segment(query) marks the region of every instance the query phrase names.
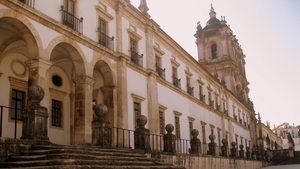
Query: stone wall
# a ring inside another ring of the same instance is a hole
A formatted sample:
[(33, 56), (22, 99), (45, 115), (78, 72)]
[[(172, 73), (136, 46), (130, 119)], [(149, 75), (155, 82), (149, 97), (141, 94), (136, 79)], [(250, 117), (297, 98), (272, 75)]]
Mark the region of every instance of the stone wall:
[(21, 151), (28, 150), (33, 145), (33, 141), (32, 140), (28, 140), (24, 139), (24, 140), (8, 138), (1, 138), (0, 136), (0, 162), (2, 162), (8, 159), (9, 155), (19, 155)]
[(263, 166), (263, 162), (259, 161), (246, 160), (240, 159), (226, 158), (222, 157), (202, 156), (182, 155), (171, 155), (161, 154), (160, 157), (162, 161), (172, 163), (175, 165), (183, 166), (187, 169), (261, 169)]

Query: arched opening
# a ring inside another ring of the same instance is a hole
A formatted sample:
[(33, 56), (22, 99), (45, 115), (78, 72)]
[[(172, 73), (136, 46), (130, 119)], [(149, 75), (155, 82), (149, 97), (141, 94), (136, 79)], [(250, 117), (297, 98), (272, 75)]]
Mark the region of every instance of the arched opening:
[(113, 80), (113, 77), (111, 69), (108, 64), (104, 61), (100, 60), (95, 64), (93, 72), (93, 77), (95, 81), (93, 89), (93, 100), (95, 104), (101, 104), (99, 103), (105, 104), (108, 108), (108, 112), (106, 115), (105, 119), (109, 121), (113, 127), (115, 121), (114, 116), (114, 92), (115, 88)]

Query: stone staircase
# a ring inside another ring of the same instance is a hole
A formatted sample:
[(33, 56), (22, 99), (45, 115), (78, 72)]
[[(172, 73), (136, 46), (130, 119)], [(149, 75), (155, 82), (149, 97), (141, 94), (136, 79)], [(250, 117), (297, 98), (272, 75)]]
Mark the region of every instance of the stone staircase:
[(97, 147), (91, 146), (75, 146), (46, 145), (42, 146), (33, 146), (30, 150), (26, 151), (22, 151), (20, 156), (10, 156), (8, 160), (0, 164), (0, 168), (7, 168), (42, 169), (75, 169), (79, 168), (98, 169), (184, 169), (184, 167), (175, 166), (169, 163), (162, 162), (159, 159), (149, 158), (145, 154), (136, 152), (136, 151), (128, 149), (105, 149)]

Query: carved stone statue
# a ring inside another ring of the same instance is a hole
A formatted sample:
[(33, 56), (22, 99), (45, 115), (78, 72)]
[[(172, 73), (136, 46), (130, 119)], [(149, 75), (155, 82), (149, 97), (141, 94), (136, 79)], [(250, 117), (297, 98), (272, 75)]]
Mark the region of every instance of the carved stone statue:
[(212, 133), (209, 137), (210, 141), (212, 141), (208, 144), (209, 148), (208, 153), (210, 155), (216, 155), (216, 143), (214, 142), (215, 138), (215, 135), (213, 134)]
[(169, 152), (173, 154), (177, 153), (176, 152), (175, 145), (176, 147), (176, 135), (172, 134), (172, 133), (174, 130), (174, 126), (171, 124), (167, 124), (165, 128), (167, 132), (167, 134), (165, 134), (163, 138), (164, 140), (164, 152)]
[(107, 148), (111, 147), (112, 141), (112, 133), (110, 125), (110, 122), (106, 121), (103, 117), (107, 114), (108, 110), (107, 106), (103, 104), (99, 104), (97, 105), (96, 105), (94, 110), (97, 117), (93, 122), (92, 120), (92, 145), (94, 145)]
[(143, 115), (139, 115), (137, 118), (137, 123), (139, 127), (135, 130), (134, 135), (134, 141), (135, 149), (141, 149), (146, 151), (144, 152), (149, 152), (150, 150), (150, 130), (145, 128), (145, 126), (147, 123), (147, 117), (146, 117)]
[(197, 129), (193, 129), (191, 132), (192, 138), (190, 142), (191, 144), (191, 154), (198, 154), (198, 156), (201, 152), (201, 144), (200, 139), (197, 138), (198, 134), (199, 136), (199, 131)]
[(228, 151), (227, 153), (228, 147), (228, 143), (227, 139), (222, 139), (222, 144), (224, 145), (221, 146), (222, 156), (228, 157)]

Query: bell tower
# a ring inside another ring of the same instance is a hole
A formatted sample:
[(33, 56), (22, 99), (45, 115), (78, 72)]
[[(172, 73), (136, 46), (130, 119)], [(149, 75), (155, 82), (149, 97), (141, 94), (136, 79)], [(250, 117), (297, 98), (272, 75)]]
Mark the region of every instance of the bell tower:
[(205, 27), (203, 29), (199, 21), (198, 24), (196, 33), (195, 35), (196, 39), (196, 43), (198, 51), (198, 62), (208, 71), (223, 84), (233, 93), (235, 94), (238, 99), (245, 103), (249, 103), (250, 102), (248, 98), (249, 89), (248, 86), (249, 84), (246, 77), (245, 68), (245, 57), (236, 37), (233, 33), (226, 21), (224, 16), (221, 16), (221, 21), (216, 17), (216, 13), (212, 5), (209, 14), (209, 19), (206, 23)]

